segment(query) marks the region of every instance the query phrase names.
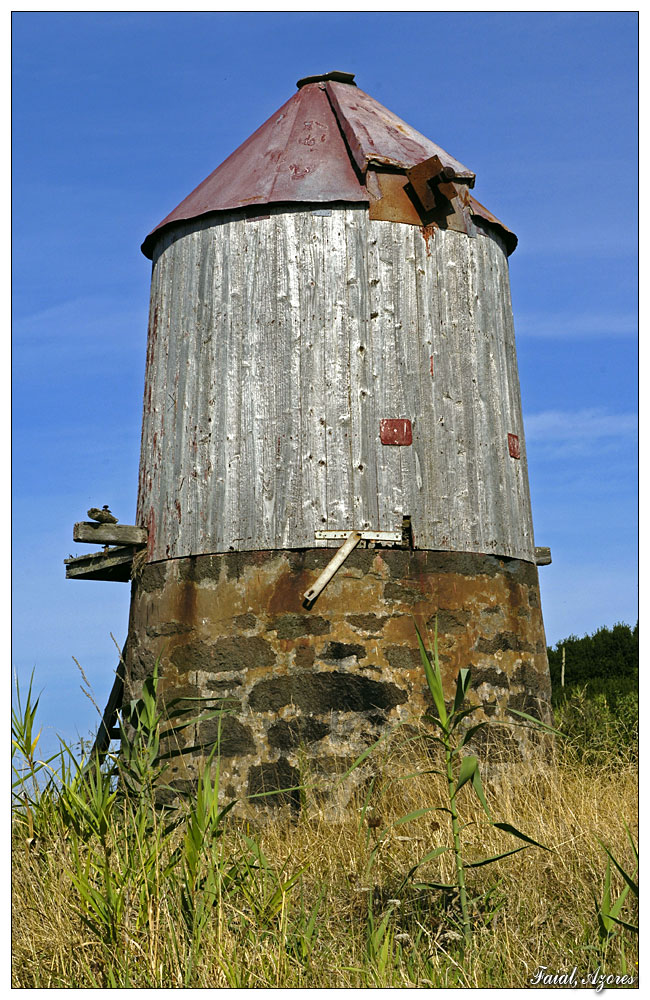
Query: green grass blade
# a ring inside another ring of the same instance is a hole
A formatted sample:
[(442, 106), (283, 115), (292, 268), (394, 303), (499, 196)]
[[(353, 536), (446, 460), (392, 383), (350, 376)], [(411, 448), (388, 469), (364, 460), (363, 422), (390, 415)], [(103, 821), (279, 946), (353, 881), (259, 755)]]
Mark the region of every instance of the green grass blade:
[(633, 839), (628, 826), (624, 820), (624, 826), (636, 860), (638, 866), (639, 859), (639, 855)]
[(434, 859), (451, 850), (451, 847), (441, 846), (429, 852), (408, 871), (400, 885), (398, 892), (401, 892), (404, 887), (411, 879), (413, 875), (418, 869), (429, 861)]
[[(418, 863), (415, 867), (419, 867), (431, 860), (445, 853), (449, 852), (452, 848), (445, 846), (441, 846), (427, 853)], [(416, 869), (414, 867), (413, 871)]]
[[(337, 789), (369, 755), (378, 747), (380, 743), (388, 738), (389, 732), (387, 731), (361, 753), (355, 760), (347, 770), (338, 780), (333, 787)], [(390, 731), (390, 736), (394, 733), (399, 725), (399, 722), (396, 727)]]
[(428, 721), (433, 723), (440, 728), (443, 733), (446, 733), (446, 729), (440, 719), (428, 713), (426, 713), (422, 718)]
[(620, 895), (610, 907), (609, 907), (607, 915), (611, 918), (615, 920), (618, 918), (630, 888), (626, 885)]
[(422, 816), (433, 811), (439, 811), (439, 807), (428, 807), (413, 811), (394, 822), (383, 828), (377, 837), (377, 844), (373, 852), (373, 857), (377, 848), (387, 834), (393, 829), (407, 822)]
[(611, 921), (609, 920), (611, 904), (611, 866), (608, 859), (607, 863), (603, 891), (603, 895), (600, 907), (600, 914), (603, 925), (608, 934), (611, 929)]
[(492, 819), (483, 788), (479, 769), (477, 768), (472, 778), (472, 786), (476, 795), (480, 802), (485, 813), (490, 821), (492, 823)]
[(466, 693), (470, 683), (470, 668), (461, 668), (457, 677), (457, 685), (453, 708), (454, 715), (461, 707), (466, 695)]
[(464, 747), (472, 738), (477, 731), (484, 727), (488, 725), (488, 723), (484, 721), (477, 724), (471, 727), (464, 735), (461, 742), (460, 747)]
[(437, 622), (434, 637), (434, 667), (432, 667), (429, 657), (424, 646), (420, 632), (416, 623), (415, 627), (422, 661), (424, 668), (428, 686), (431, 694), (441, 722), (446, 729), (448, 725), (448, 718), (443, 694), (442, 683), (437, 655)]
[(433, 811), (434, 807), (426, 807), (413, 811), (397, 820), (392, 826), (395, 827), (399, 826), (407, 822), (420, 817)]
[(424, 889), (429, 888), (444, 891), (452, 891), (458, 889), (458, 883), (449, 883), (451, 884), (432, 882), (414, 882), (414, 887)]
[(639, 930), (638, 926), (629, 923), (617, 917), (615, 917), (610, 914), (610, 919), (614, 921), (617, 924), (634, 933), (638, 934)]
[(601, 906), (596, 897), (592, 894), (596, 913), (599, 937), (601, 944), (609, 936), (609, 927), (607, 926), (603, 917)]
[(516, 710), (509, 707), (507, 710), (509, 714), (518, 716), (535, 725), (534, 726), (559, 737), (566, 738), (566, 734), (564, 734), (558, 730), (542, 722), (538, 719), (532, 716), (527, 713)]
[(453, 721), (450, 728), (452, 732), (456, 728), (464, 718), (476, 712), (480, 705), (474, 705), (453, 714)]
[(462, 760), (460, 770), (456, 784), (456, 793), (462, 788), (465, 783), (473, 779), (474, 774), (478, 767), (478, 760), (476, 756), (472, 755), (466, 755)]
[(498, 855), (483, 859), (477, 862), (471, 862), (473, 863), (466, 862), (464, 866), (467, 868), (475, 868), (483, 866), (528, 849), (527, 845), (525, 845)]
[(639, 894), (639, 889), (638, 884), (634, 882), (633, 878), (624, 870), (609, 850), (598, 837), (596, 838), (607, 854), (635, 896), (638, 898)]
[(508, 823), (502, 822), (494, 822), (493, 826), (518, 838), (528, 843), (550, 852), (552, 850), (524, 834)]

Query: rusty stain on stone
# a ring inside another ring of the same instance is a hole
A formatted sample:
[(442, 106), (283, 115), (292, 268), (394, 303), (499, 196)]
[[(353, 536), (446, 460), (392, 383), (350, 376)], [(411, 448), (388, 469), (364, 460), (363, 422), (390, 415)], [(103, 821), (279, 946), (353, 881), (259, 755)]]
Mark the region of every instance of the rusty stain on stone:
[[(328, 559), (328, 549), (203, 555), (148, 565), (134, 586), (127, 660), (126, 700), (136, 696), (155, 659), (159, 659), (163, 702), (190, 697), (204, 699), (205, 712), (221, 707), (227, 712), (222, 778), (242, 795), (254, 795), (307, 764), (321, 773), (337, 760), (342, 745), (353, 757), (397, 722), (417, 726), (431, 706), (415, 636), (414, 619), (429, 642), (437, 622), (445, 697), (453, 698), (458, 669), (471, 666), (476, 682), (470, 698), (483, 709), (478, 718), (499, 718), (518, 706), (546, 718), (550, 696), (536, 566), (523, 561), (468, 553), (382, 549), (357, 550), (309, 612), (302, 607), (299, 597)], [(181, 759), (173, 764), (176, 786), (192, 781), (214, 747), (214, 726), (201, 721), (186, 735)], [(295, 805), (294, 798), (278, 796), (276, 803)]]

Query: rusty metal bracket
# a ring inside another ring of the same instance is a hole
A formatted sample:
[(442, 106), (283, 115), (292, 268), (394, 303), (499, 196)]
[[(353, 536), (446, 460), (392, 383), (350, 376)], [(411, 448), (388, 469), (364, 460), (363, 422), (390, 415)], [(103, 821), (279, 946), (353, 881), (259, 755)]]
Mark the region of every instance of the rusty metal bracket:
[(420, 204), (423, 222), (463, 232), (470, 236), (478, 235), (472, 220), (470, 188), (473, 184), (474, 176), (470, 171), (461, 172), (449, 165), (444, 165), (439, 156), (435, 155), (405, 170), (408, 181), (406, 189), (415, 202)]
[(440, 207), (440, 198), (436, 198), (436, 191), (440, 190), (446, 202), (459, 195), (459, 188), (455, 182), (472, 187), (474, 175), (469, 173), (463, 174), (458, 172), (451, 166), (445, 166), (436, 154), (428, 159), (406, 170), (406, 174), (411, 185), (426, 212)]

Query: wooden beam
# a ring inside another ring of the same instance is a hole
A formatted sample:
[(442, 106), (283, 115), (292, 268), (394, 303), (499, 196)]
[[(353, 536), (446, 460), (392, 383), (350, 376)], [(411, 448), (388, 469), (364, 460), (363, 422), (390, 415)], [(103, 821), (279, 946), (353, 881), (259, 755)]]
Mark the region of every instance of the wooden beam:
[(128, 582), (131, 578), (131, 569), (134, 556), (138, 549), (135, 545), (112, 548), (105, 552), (95, 552), (86, 554), (80, 557), (70, 557), (64, 561), (67, 579), (77, 579), (98, 580), (118, 582)]
[(535, 561), (537, 565), (547, 565), (552, 563), (551, 555), (551, 551), (549, 547), (535, 547)]
[(114, 728), (117, 720), (117, 715), (122, 703), (124, 688), (125, 666), (124, 656), (126, 649), (125, 645), (116, 670), (114, 682), (87, 765), (88, 770), (94, 765), (94, 756), (98, 755), (100, 764), (109, 749), (111, 740), (121, 738), (120, 730)]
[(147, 542), (148, 533), (147, 529), (131, 525), (109, 524), (102, 524), (94, 522), (79, 522), (74, 525), (73, 532), (73, 541), (78, 542), (86, 542), (96, 544), (136, 545), (144, 546)]

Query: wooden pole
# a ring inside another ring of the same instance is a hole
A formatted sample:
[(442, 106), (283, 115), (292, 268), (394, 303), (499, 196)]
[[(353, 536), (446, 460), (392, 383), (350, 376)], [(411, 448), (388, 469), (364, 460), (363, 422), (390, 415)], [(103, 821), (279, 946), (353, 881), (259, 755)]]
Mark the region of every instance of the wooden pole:
[(97, 734), (96, 738), (87, 762), (86, 768), (93, 766), (97, 758), (101, 764), (108, 751), (111, 741), (114, 737), (113, 730), (117, 717), (118, 712), (121, 707), (124, 688), (125, 671), (124, 658), (125, 648), (120, 658), (116, 671), (114, 682)]

